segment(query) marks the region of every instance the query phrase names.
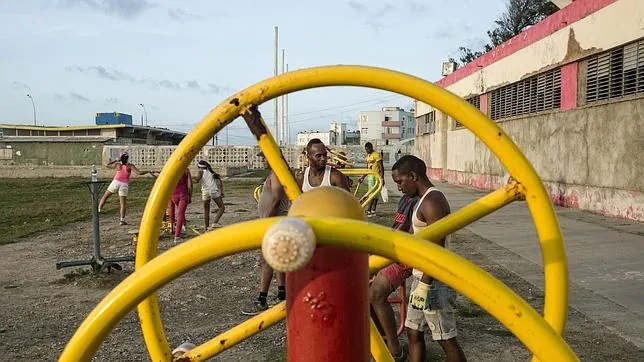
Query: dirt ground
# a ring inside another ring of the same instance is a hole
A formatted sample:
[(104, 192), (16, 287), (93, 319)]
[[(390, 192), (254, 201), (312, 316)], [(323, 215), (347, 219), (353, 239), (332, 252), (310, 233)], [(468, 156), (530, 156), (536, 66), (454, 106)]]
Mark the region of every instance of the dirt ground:
[[(0, 246), (0, 348), (6, 361), (51, 361), (57, 359), (66, 343), (86, 316), (110, 290), (134, 270), (132, 263), (123, 263), (123, 270), (97, 275), (87, 272), (88, 268), (55, 269), (56, 261), (85, 258), (91, 255), (91, 221), (81, 221), (58, 227)], [(258, 252), (249, 252), (228, 257), (209, 264), (174, 281), (159, 291), (159, 300), (167, 337), (172, 346), (188, 341), (202, 343), (246, 319), (240, 312), (242, 303), (256, 296), (258, 285)], [(458, 313), (459, 339), (470, 361), (527, 361), (531, 356), (517, 339), (484, 311), (464, 298), (459, 296)], [(644, 361), (644, 352), (572, 308), (565, 337), (582, 361)], [(481, 266), (503, 281), (540, 311), (543, 305), (543, 295), (540, 290), (488, 258), (481, 252), (494, 244), (462, 229), (451, 239), (454, 251)], [(135, 312), (131, 312), (111, 333), (96, 355), (96, 361), (149, 361)], [(284, 324), (280, 323), (221, 354), (216, 360), (229, 361), (284, 361)], [(225, 225), (255, 218), (256, 212), (252, 191), (259, 180), (227, 180), (228, 187), (225, 200), (227, 209), (222, 221)], [(131, 210), (129, 218), (131, 225), (119, 227), (117, 215), (110, 213), (101, 219), (101, 233), (104, 256), (129, 255), (132, 251), (129, 230), (135, 229), (141, 214), (140, 210)], [(189, 226), (203, 226), (201, 205), (197, 196), (188, 209)], [(397, 199), (379, 207), (379, 216), (371, 220), (386, 225), (390, 225)], [(436, 344), (428, 342), (429, 361), (443, 360), (442, 352)], [(167, 235), (160, 240), (160, 252), (174, 246)], [(108, 204), (108, 210), (118, 207), (115, 199)]]

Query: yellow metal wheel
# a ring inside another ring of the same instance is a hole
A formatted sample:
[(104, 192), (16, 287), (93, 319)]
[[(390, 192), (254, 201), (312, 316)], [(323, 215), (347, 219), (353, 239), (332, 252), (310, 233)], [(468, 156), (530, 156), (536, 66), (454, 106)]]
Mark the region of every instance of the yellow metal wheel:
[[(382, 256), (370, 259), (370, 268), (376, 270), (395, 260), (416, 267), (448, 284), (486, 309), (524, 342), (535, 355), (545, 360), (575, 360), (574, 354), (560, 337), (566, 323), (568, 294), (567, 265), (562, 236), (551, 202), (541, 181), (528, 161), (513, 142), (494, 122), (461, 98), (427, 81), (399, 72), (378, 68), (358, 66), (327, 66), (294, 71), (263, 81), (232, 96), (213, 109), (184, 139), (171, 156), (150, 193), (142, 219), (136, 258), (137, 271), (107, 296), (82, 325), (68, 345), (61, 358), (91, 357), (119, 318), (137, 303), (140, 320), (148, 350), (153, 361), (171, 360), (170, 348), (165, 337), (156, 296), (151, 293), (173, 278), (199, 265), (225, 255), (258, 247), (261, 234), (274, 220), (258, 220), (249, 225), (234, 225), (202, 236), (170, 250), (157, 258), (158, 238), (164, 212), (172, 190), (181, 174), (209, 139), (240, 115), (244, 117), (271, 167), (275, 171), (289, 198), (293, 201), (301, 192), (273, 137), (256, 110), (258, 105), (279, 96), (305, 89), (329, 86), (355, 86), (375, 88), (402, 94), (431, 105), (462, 123), (490, 148), (511, 175), (514, 181), (441, 220), (414, 237), (372, 225), (341, 219), (307, 219), (321, 242), (331, 245), (351, 248)], [(545, 293), (544, 320), (520, 298), (487, 273), (450, 252), (421, 239), (441, 238), (517, 199), (525, 199), (533, 217), (542, 252), (545, 278)], [(279, 305), (228, 332), (240, 340), (251, 334), (250, 329), (260, 320), (263, 327), (284, 317), (283, 307)], [(204, 360), (206, 351), (222, 350), (236, 338), (229, 339), (215, 347), (211, 341), (187, 354), (193, 360)], [(320, 225), (327, 225), (342, 231), (329, 236)], [(365, 242), (364, 235), (374, 238), (379, 243)], [(247, 328), (245, 335), (238, 328)], [(229, 238), (236, 235), (234, 244)], [(240, 235), (247, 235), (240, 243)]]
[[(457, 291), (482, 307), (501, 322), (513, 333), (539, 358), (546, 361), (576, 361), (576, 357), (564, 340), (553, 330), (535, 310), (505, 285), (480, 268), (454, 253), (433, 243), (414, 236), (362, 221), (331, 217), (303, 217), (305, 221), (312, 227), (319, 245), (348, 248), (367, 253), (374, 253), (390, 260), (414, 266), (450, 285)], [(200, 236), (169, 250), (143, 266), (127, 278), (105, 297), (82, 324), (65, 349), (61, 361), (89, 360), (112, 329), (134, 306), (156, 290), (185, 273), (204, 264), (232, 254), (258, 248), (267, 229), (281, 218), (268, 218), (236, 224)], [(285, 309), (282, 303), (232, 329), (187, 353), (184, 358), (193, 361), (202, 361), (213, 356), (252, 335), (275, 324), (285, 316)], [(170, 361), (170, 355), (155, 360)]]

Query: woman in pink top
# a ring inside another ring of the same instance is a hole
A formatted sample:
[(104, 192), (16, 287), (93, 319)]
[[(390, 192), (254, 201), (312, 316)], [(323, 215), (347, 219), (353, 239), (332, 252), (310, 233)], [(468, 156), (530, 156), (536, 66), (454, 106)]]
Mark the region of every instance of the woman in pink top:
[(132, 164), (128, 162), (129, 156), (127, 153), (123, 153), (120, 158), (121, 159), (111, 161), (105, 166), (116, 169), (116, 174), (113, 180), (108, 187), (105, 193), (99, 202), (98, 211), (101, 212), (106, 202), (112, 194), (118, 193), (120, 201), (120, 225), (126, 225), (125, 219), (126, 207), (126, 202), (128, 194), (130, 173), (133, 171), (139, 175), (144, 175), (150, 173), (150, 171), (140, 171)]
[[(168, 214), (170, 221), (173, 226), (174, 236), (174, 243), (181, 243), (181, 232), (183, 227), (186, 223), (186, 217), (185, 217), (187, 206), (191, 201), (192, 191), (192, 180), (190, 171), (186, 168), (173, 192), (172, 197), (168, 204)], [(175, 223), (175, 207), (177, 207), (177, 211), (176, 224)]]

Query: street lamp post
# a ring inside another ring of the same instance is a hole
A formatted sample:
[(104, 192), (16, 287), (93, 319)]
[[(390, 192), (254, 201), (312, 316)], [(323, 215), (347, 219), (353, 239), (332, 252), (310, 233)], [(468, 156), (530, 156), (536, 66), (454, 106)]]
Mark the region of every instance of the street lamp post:
[(31, 94), (28, 93), (27, 96), (30, 100), (32, 104), (33, 112), (33, 116), (34, 126), (37, 126), (36, 114), (36, 110), (34, 100)]
[(145, 124), (142, 124), (142, 127), (143, 125), (148, 126), (148, 117), (146, 107), (145, 108), (144, 104), (140, 103), (140, 106), (143, 108), (145, 120)]

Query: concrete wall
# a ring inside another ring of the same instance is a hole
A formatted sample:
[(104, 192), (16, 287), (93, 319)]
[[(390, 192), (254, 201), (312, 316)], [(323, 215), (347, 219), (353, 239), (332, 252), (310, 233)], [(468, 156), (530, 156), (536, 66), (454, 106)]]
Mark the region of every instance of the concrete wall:
[[(90, 179), (91, 170), (91, 166), (44, 166), (22, 165), (11, 165), (9, 166), (0, 164), (0, 179), (5, 178), (36, 178), (51, 177), (55, 178), (76, 177), (80, 177)], [(245, 167), (214, 167), (216, 172), (225, 177), (230, 177), (242, 174), (249, 170)], [(105, 179), (109, 179), (113, 177), (115, 173), (114, 169), (107, 168), (99, 165), (98, 170), (99, 178)], [(131, 177), (135, 178), (139, 177), (148, 178), (152, 176), (148, 175), (138, 176), (132, 173)], [(194, 176), (199, 170), (195, 167), (189, 168)]]
[(9, 148), (13, 149), (12, 158), (11, 162), (3, 162), (6, 164), (31, 165), (83, 165), (100, 164), (103, 145), (101, 142), (20, 142), (0, 141), (0, 148)]
[[(616, 102), (507, 120), (499, 124), (518, 146), (532, 164), (548, 189), (554, 204), (583, 209), (644, 222), (644, 140), (644, 97)], [(447, 154), (447, 175), (443, 174), (442, 165), (433, 151), (429, 156), (421, 155), (427, 162), (433, 176), (442, 175), (449, 182), (484, 189), (492, 189), (499, 186), (505, 170), (491, 151), (467, 129), (448, 131)], [(435, 149), (430, 139), (420, 147)]]

